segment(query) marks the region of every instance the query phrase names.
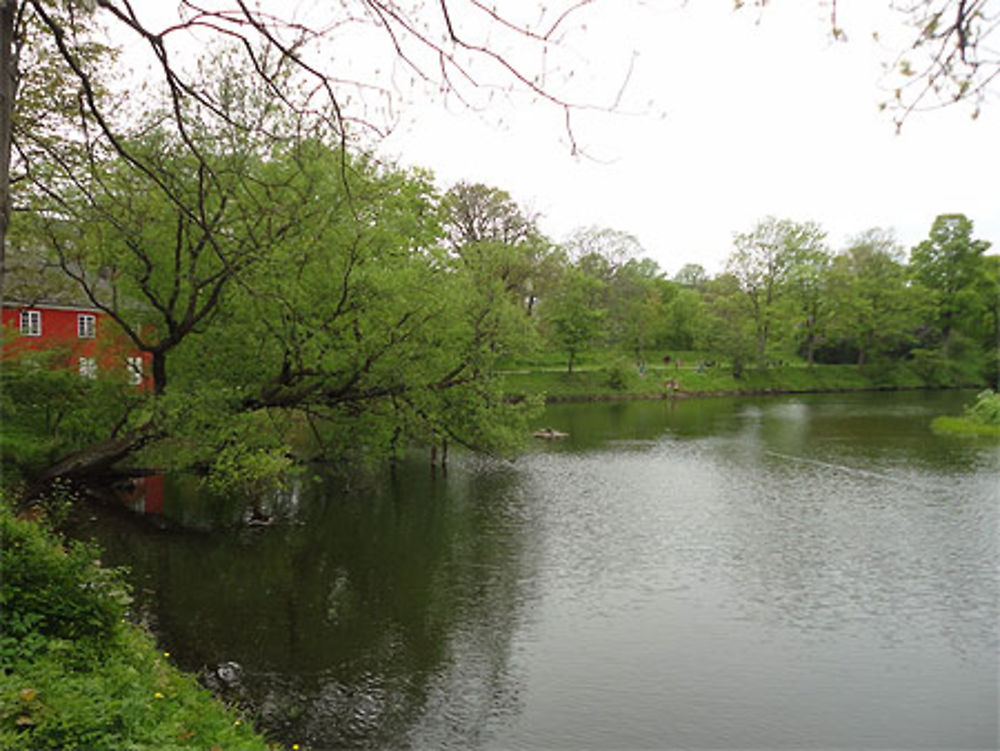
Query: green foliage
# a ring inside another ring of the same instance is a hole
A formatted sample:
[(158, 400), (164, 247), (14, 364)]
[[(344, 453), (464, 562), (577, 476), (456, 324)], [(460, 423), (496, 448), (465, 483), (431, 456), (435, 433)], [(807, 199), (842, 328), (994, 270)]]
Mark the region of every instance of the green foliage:
[(600, 302), (603, 295), (603, 285), (601, 281), (589, 274), (571, 267), (566, 270), (558, 293), (546, 308), (546, 320), (552, 343), (568, 354), (567, 371), (572, 373), (575, 356), (598, 338), (602, 331), (606, 314)]
[[(861, 382), (890, 386), (916, 373), (930, 387), (982, 383), (992, 364), (989, 335), (1000, 327), (1000, 307), (987, 304), (996, 284), (967, 223), (942, 219), (907, 271), (890, 237), (870, 232), (833, 260), (818, 225), (770, 217), (736, 238), (727, 272), (711, 280), (695, 266), (668, 282), (631, 235), (613, 230), (583, 229), (557, 250), (508, 194), (486, 186), (460, 184), (441, 197), (426, 173), (386, 166), (331, 146), (320, 136), (276, 143), (254, 133), (199, 122), (192, 124), (188, 145), (156, 126), (128, 139), (129, 150), (150, 169), (137, 170), (119, 160), (94, 158), (53, 207), (44, 195), (16, 228), (25, 244), (48, 245), (80, 284), (153, 359), (154, 395), (126, 391), (112, 381), (87, 382), (61, 368), (20, 365), (7, 371), (0, 407), (6, 425), (1, 444), (17, 474), (27, 477), (76, 449), (139, 427), (158, 438), (138, 459), (151, 465), (198, 470), (217, 491), (235, 488), (255, 496), (280, 483), (298, 457), (361, 464), (390, 457), (409, 444), (455, 443), (503, 453), (518, 445), (531, 405), (506, 399), (496, 367), (538, 351), (562, 352), (570, 375), (582, 353), (604, 345), (598, 391), (660, 393), (664, 384), (639, 378), (635, 368), (659, 363), (658, 350), (697, 349), (729, 372), (682, 374), (681, 389), (754, 388), (783, 388), (762, 374), (800, 354), (808, 361), (857, 362)], [(230, 79), (208, 81), (228, 106), (246, 107), (272, 125), (268, 94)], [(946, 274), (952, 260), (969, 273)], [(627, 352), (633, 364), (612, 361)]]
[(966, 407), (962, 417), (940, 416), (932, 421), (931, 428), (938, 432), (1000, 438), (1000, 394), (992, 390), (986, 390), (978, 394), (976, 401)]
[(991, 390), (986, 390), (979, 394), (976, 401), (965, 409), (966, 418), (974, 422), (983, 425), (1000, 427), (1000, 394)]
[(916, 348), (911, 351), (911, 369), (920, 376), (925, 386), (936, 388), (942, 388), (953, 384), (954, 374), (952, 364), (940, 349)]
[(947, 338), (953, 329), (974, 336), (988, 304), (985, 267), (983, 257), (990, 244), (985, 241), (972, 239), (973, 225), (963, 214), (937, 216), (931, 228), (929, 237), (914, 248), (911, 255), (911, 273), (932, 294), (935, 305), (935, 322), (942, 338)]
[(983, 424), (963, 417), (940, 416), (932, 420), (931, 427), (935, 432), (968, 436), (978, 436), (988, 438), (1000, 438), (1000, 426)]
[(4, 358), (0, 373), (0, 448), (4, 463), (4, 483), (8, 485), (30, 476), (67, 453), (95, 442), (126, 426), (133, 411), (144, 398), (143, 394), (127, 384), (123, 370), (107, 374), (100, 370), (97, 379), (83, 378), (69, 365), (70, 360), (67, 349), (57, 347), (44, 351), (16, 350)]
[(813, 222), (800, 223), (768, 216), (756, 224), (750, 232), (737, 234), (734, 238), (735, 247), (727, 262), (727, 272), (733, 279), (740, 292), (746, 316), (752, 323), (755, 341), (755, 357), (759, 371), (767, 368), (770, 342), (775, 332), (782, 324), (793, 322), (791, 314), (780, 309), (779, 305), (786, 297), (796, 304), (785, 306), (785, 311), (794, 311), (802, 317), (810, 358), (815, 342), (823, 300), (821, 280), (828, 260), (828, 252), (825, 247), (825, 232)]
[[(661, 398), (675, 392), (667, 385), (670, 380), (676, 382), (678, 396), (736, 393), (808, 392), (902, 387), (915, 388), (921, 385), (920, 380), (903, 368), (876, 379), (866, 370), (850, 365), (816, 365), (810, 369), (801, 362), (770, 367), (766, 372), (748, 371), (737, 379), (727, 367), (701, 367), (696, 357), (691, 357), (683, 367), (649, 367), (641, 377), (632, 366), (614, 378), (608, 376), (614, 371), (614, 364), (597, 369), (579, 370), (570, 375), (564, 372), (542, 371), (511, 373), (504, 376), (506, 391), (512, 394), (541, 395), (551, 399), (620, 398), (624, 397)], [(623, 366), (629, 361), (622, 359)]]
[(911, 283), (903, 259), (903, 253), (891, 232), (875, 228), (865, 232), (852, 239), (847, 249), (834, 258), (828, 281), (828, 288), (833, 315), (829, 328), (829, 340), (833, 346), (839, 345), (844, 351), (850, 352), (860, 366), (876, 360), (887, 361), (915, 344), (917, 332), (927, 310), (927, 292), (921, 285)]
[(83, 654), (85, 658), (104, 652), (109, 638), (120, 621), (130, 600), (118, 571), (100, 568), (96, 563), (98, 552), (94, 547), (77, 542), (63, 544), (32, 522), (16, 520), (8, 511), (0, 514), (0, 568), (3, 572), (0, 588), (0, 611), (4, 619), (3, 632), (0, 636), (0, 657), (7, 665), (36, 657), (41, 649), (73, 641), (73, 655)]
[(635, 364), (627, 360), (620, 359), (616, 362), (604, 370), (605, 385), (609, 388), (615, 391), (624, 391), (628, 390), (634, 386), (638, 380), (638, 375)]
[[(709, 311), (702, 294), (693, 289), (681, 288), (667, 304), (662, 319), (662, 330), (659, 336), (659, 344), (670, 349), (692, 349), (702, 342), (708, 323)], [(707, 280), (699, 283), (705, 285)]]
[(97, 550), (92, 546), (66, 542), (32, 522), (15, 519), (9, 510), (0, 507), (0, 560), (4, 577), (0, 580), (0, 614), (3, 620), (0, 651), (0, 747), (10, 749), (156, 749), (186, 747), (267, 748), (244, 720), (219, 705), (191, 677), (181, 674), (156, 649), (150, 637), (123, 619), (129, 599), (118, 571), (103, 569), (96, 563)]
[(926, 386), (934, 388), (958, 387), (982, 384), (985, 367), (986, 356), (972, 341), (958, 333), (953, 331), (941, 346), (930, 348), (917, 347), (910, 351), (910, 366), (923, 380)]

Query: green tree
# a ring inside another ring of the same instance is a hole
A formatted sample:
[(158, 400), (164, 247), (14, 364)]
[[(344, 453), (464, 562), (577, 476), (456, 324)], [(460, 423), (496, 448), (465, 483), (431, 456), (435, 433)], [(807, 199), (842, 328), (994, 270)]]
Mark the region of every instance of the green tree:
[[(690, 288), (682, 288), (667, 302), (660, 340), (663, 345), (671, 348), (689, 350), (697, 348), (707, 323), (708, 312), (703, 293)], [(703, 284), (704, 290), (709, 288), (712, 280), (706, 280)]]
[[(412, 441), (435, 444), (447, 439), (481, 450), (504, 450), (522, 436), (524, 408), (506, 403), (493, 374), (495, 361), (523, 342), (524, 313), (513, 304), (499, 280), (488, 283), (461, 265), (452, 266), (437, 245), (441, 230), (435, 192), (426, 175), (382, 168), (361, 160), (351, 160), (347, 185), (339, 166), (343, 155), (318, 143), (298, 145), (275, 169), (290, 170), (282, 191), (271, 194), (290, 219), (290, 229), (274, 241), (267, 256), (252, 266), (230, 290), (212, 325), (212, 336), (191, 337), (178, 354), (183, 387), (172, 399), (177, 433), (216, 436), (199, 444), (217, 457), (219, 444), (230, 448), (229, 474), (283, 453), (289, 432), (304, 419), (317, 450), (329, 459), (359, 461), (388, 455)], [(192, 394), (200, 394), (207, 408), (190, 409)]]
[(709, 276), (702, 265), (694, 263), (687, 263), (674, 276), (673, 281), (680, 285), (699, 290), (703, 289), (705, 285), (709, 280)]
[[(161, 125), (199, 161), (207, 156), (189, 136), (191, 120), (208, 119), (260, 133), (267, 132), (244, 112), (221, 105), (212, 88), (204, 88), (206, 67), (180, 65), (177, 61), (188, 57), (192, 31), (202, 46), (228, 45), (238, 59), (244, 82), (252, 81), (276, 95), (271, 104), (297, 123), (292, 132), (321, 124), (345, 146), (383, 135), (396, 118), (397, 81), (377, 75), (355, 77), (349, 65), (331, 63), (328, 52), (359, 36), (385, 40), (388, 51), (430, 95), (452, 94), (467, 105), (489, 98), (497, 88), (526, 90), (562, 112), (572, 150), (577, 150), (572, 125), (574, 107), (557, 91), (560, 79), (545, 61), (539, 71), (502, 47), (477, 42), (462, 21), (462, 9), (471, 9), (489, 29), (519, 43), (521, 51), (536, 51), (548, 62), (560, 49), (583, 5), (569, 2), (543, 8), (532, 24), (495, 9), (486, 14), (478, 2), (444, 0), (431, 6), (383, 0), (357, 0), (311, 7), (308, 23), (303, 21), (296, 4), (251, 5), (238, 0), (207, 5), (181, 0), (174, 15), (158, 23), (144, 6), (125, 0), (0, 0), (0, 297), (2, 293), (11, 175), (24, 171), (24, 161), (17, 130), (35, 140), (47, 113), (66, 113), (56, 131), (65, 139), (83, 139), (113, 154), (139, 172), (147, 172), (146, 155), (130, 148), (136, 116), (149, 106), (144, 87), (132, 87), (129, 100), (117, 101), (104, 97), (121, 69), (93, 52), (102, 38), (127, 48), (138, 70), (146, 68), (151, 89), (158, 86), (170, 102)], [(36, 72), (40, 76), (44, 107), (33, 111), (25, 82)], [(470, 75), (476, 63), (486, 63), (495, 75)], [(53, 95), (71, 91), (66, 99)]]
[(784, 292), (796, 250), (805, 243), (811, 231), (807, 225), (798, 224), (790, 220), (779, 220), (773, 217), (762, 219), (749, 233), (739, 233), (734, 236), (734, 248), (727, 261), (726, 269), (742, 293), (742, 298), (754, 327), (757, 368), (764, 370), (767, 366), (768, 347), (779, 318), (778, 304)]
[(577, 354), (597, 340), (603, 332), (606, 311), (602, 303), (604, 295), (603, 285), (600, 279), (573, 266), (568, 266), (563, 274), (558, 292), (544, 309), (545, 319), (552, 341), (568, 355), (567, 372), (571, 374)]
[(830, 261), (830, 252), (825, 243), (826, 233), (815, 223), (807, 222), (790, 226), (785, 237), (785, 252), (788, 257), (788, 266), (785, 291), (794, 309), (800, 345), (809, 366), (813, 365), (817, 346), (829, 320), (831, 311), (827, 286)]
[[(206, 468), (221, 482), (268, 483), (287, 468), (293, 435), (307, 425), (311, 443), (328, 458), (357, 460), (386, 455), (412, 441), (435, 443), (449, 440), (485, 450), (502, 450), (521, 438), (525, 409), (506, 402), (493, 375), (495, 360), (523, 344), (527, 319), (500, 279), (451, 261), (439, 244), (441, 228), (436, 192), (425, 174), (380, 167), (368, 160), (348, 157), (318, 140), (293, 142), (264, 155), (230, 150), (230, 160), (216, 159), (216, 174), (208, 181), (183, 149), (175, 153), (157, 143), (167, 185), (187, 194), (191, 211), (213, 216), (212, 235), (117, 161), (95, 167), (86, 189), (60, 203), (60, 215), (35, 214), (65, 271), (130, 335), (136, 346), (154, 355), (156, 389), (145, 406), (128, 414), (136, 442), (157, 465)], [(148, 442), (169, 436), (169, 445)]]
[(973, 238), (973, 223), (962, 214), (938, 215), (931, 228), (928, 238), (911, 250), (910, 267), (913, 278), (928, 292), (929, 312), (920, 337), (920, 346), (913, 353), (928, 383), (935, 385), (981, 384), (983, 378), (992, 379), (996, 364), (995, 331), (991, 310), (995, 305), (995, 283), (990, 277), (990, 271), (984, 255), (990, 246), (989, 242)]
[(643, 248), (636, 237), (626, 232), (609, 228), (592, 227), (576, 229), (563, 244), (563, 248), (570, 260), (582, 270), (606, 283), (610, 282), (619, 269), (632, 260), (638, 261), (643, 255)]
[(904, 254), (891, 231), (874, 228), (861, 233), (850, 240), (848, 247), (834, 258), (829, 275), (829, 301), (832, 311), (830, 338), (847, 344), (857, 365), (865, 365), (873, 360), (891, 356), (902, 357), (912, 343), (920, 324), (926, 291), (911, 283), (904, 261)]
[(628, 350), (632, 355), (637, 365), (641, 366), (645, 359), (644, 353), (655, 341), (662, 322), (664, 307), (662, 294), (661, 273), (655, 262), (646, 258), (639, 260), (630, 260), (617, 270), (607, 286), (608, 295), (607, 310), (609, 335), (618, 346)]
[(523, 209), (504, 191), (483, 185), (460, 182), (447, 191), (441, 201), (446, 244), (463, 266), (483, 279), (498, 280), (510, 296), (521, 305), (528, 316), (532, 316), (539, 300), (551, 288), (561, 260), (553, 245), (537, 228), (537, 218)]
[(973, 222), (961, 214), (939, 215), (933, 223), (928, 238), (912, 249), (909, 266), (915, 278), (933, 294), (935, 311), (933, 323), (942, 340), (947, 340), (953, 331), (974, 335), (989, 304), (988, 298), (989, 291), (984, 284), (986, 277), (983, 256), (990, 246), (988, 241), (973, 239)]
[(1000, 388), (1000, 255), (984, 256), (985, 270), (983, 287), (985, 296), (988, 302), (986, 314), (984, 346), (989, 354), (986, 365), (987, 370), (986, 374), (988, 383), (993, 386), (994, 390)]
[(734, 274), (724, 273), (706, 283), (704, 303), (707, 312), (700, 321), (695, 340), (696, 348), (719, 353), (730, 360), (733, 376), (740, 379), (743, 375), (747, 364), (753, 359), (757, 343), (756, 333), (757, 329), (756, 322), (745, 300), (745, 293), (738, 278)]

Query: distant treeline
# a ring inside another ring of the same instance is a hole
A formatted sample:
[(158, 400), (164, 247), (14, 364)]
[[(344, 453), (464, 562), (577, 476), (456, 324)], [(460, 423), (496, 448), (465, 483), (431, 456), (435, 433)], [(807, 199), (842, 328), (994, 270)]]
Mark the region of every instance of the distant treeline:
[(862, 231), (840, 250), (829, 247), (824, 230), (815, 223), (768, 217), (735, 238), (724, 272), (712, 277), (699, 265), (687, 264), (672, 279), (666, 277), (630, 234), (608, 229), (581, 229), (560, 246), (539, 235), (533, 221), (504, 192), (479, 185), (457, 185), (444, 200), (451, 251), (475, 274), (502, 280), (511, 297), (519, 302), (545, 347), (563, 351), (570, 371), (579, 352), (599, 345), (629, 351), (640, 365), (653, 351), (694, 350), (713, 353), (739, 376), (747, 366), (765, 370), (769, 363), (800, 356), (808, 363), (855, 363), (870, 369), (887, 368), (904, 361), (931, 386), (995, 383), (1000, 332), (1000, 257), (985, 255), (990, 243), (975, 239), (972, 222), (961, 214), (937, 216), (927, 238), (907, 252), (887, 229)]

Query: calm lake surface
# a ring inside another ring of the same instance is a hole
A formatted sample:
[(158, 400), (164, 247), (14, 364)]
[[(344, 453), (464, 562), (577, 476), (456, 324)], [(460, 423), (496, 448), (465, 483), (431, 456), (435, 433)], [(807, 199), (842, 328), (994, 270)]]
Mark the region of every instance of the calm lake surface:
[(998, 747), (998, 518), (1000, 507), (1000, 444), (932, 434), (927, 424), (937, 413), (957, 414), (973, 393), (837, 394), (833, 395), (550, 406), (542, 424), (571, 433), (565, 441), (543, 442), (514, 463), (453, 455), (447, 476), (431, 476), (425, 457), (364, 483), (305, 480), (273, 502), (274, 524), (253, 529), (234, 525), (246, 509), (235, 500), (210, 502), (180, 482), (168, 483), (163, 514), (188, 528), (166, 530), (126, 515), (101, 512), (78, 530), (105, 545), (107, 563), (131, 565), (139, 613), (182, 667), (201, 671), (233, 660), (243, 669), (229, 696), (254, 704), (272, 738), (315, 748), (877, 748), (994, 749)]

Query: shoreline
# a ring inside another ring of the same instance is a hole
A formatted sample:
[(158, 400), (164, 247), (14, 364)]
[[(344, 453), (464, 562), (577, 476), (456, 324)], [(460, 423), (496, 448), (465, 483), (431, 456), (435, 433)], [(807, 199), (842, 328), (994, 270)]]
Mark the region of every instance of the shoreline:
[[(973, 389), (979, 386), (959, 386), (947, 388), (920, 386), (867, 386), (863, 387), (820, 387), (799, 389), (789, 388), (738, 389), (734, 390), (680, 390), (676, 392), (657, 394), (653, 393), (581, 394), (545, 394), (544, 399), (545, 404), (598, 402), (603, 401), (642, 401), (683, 400), (704, 398), (742, 396), (775, 396), (799, 394), (817, 394), (914, 391), (937, 391)], [(528, 397), (524, 394), (512, 395), (512, 399), (522, 401)]]

